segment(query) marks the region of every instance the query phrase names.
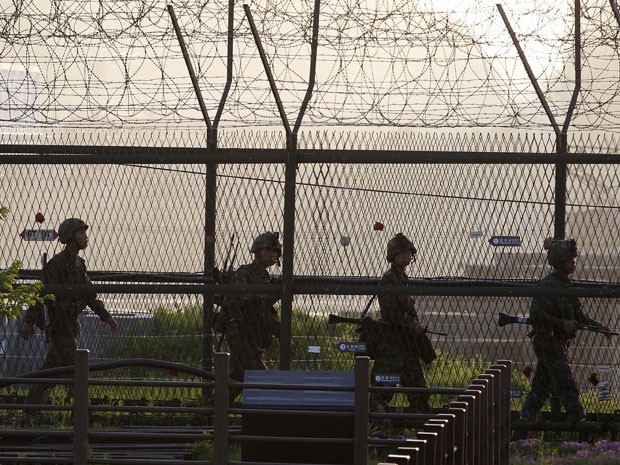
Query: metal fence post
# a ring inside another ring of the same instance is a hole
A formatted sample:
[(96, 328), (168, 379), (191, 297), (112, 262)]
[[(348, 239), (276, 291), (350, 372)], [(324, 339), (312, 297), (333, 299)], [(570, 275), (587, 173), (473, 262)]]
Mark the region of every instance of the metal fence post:
[(89, 411), (88, 407), (89, 401), (88, 385), (89, 365), (89, 351), (85, 349), (79, 349), (75, 351), (74, 388), (73, 430), (73, 461), (74, 465), (86, 465), (88, 460), (89, 438)]
[(453, 424), (454, 432), (454, 439), (452, 455), (452, 460), (448, 460), (448, 463), (452, 465), (465, 465), (466, 459), (466, 424), (467, 412), (466, 408), (467, 404), (463, 403), (454, 402), (449, 405), (448, 413), (454, 416)]
[(228, 382), (229, 376), (229, 353), (215, 353), (215, 366), (214, 371), (215, 381), (214, 408), (215, 406), (214, 421), (214, 450), (213, 461), (214, 465), (228, 465), (229, 429), (229, 420), (228, 416), (229, 402), (229, 386)]
[(501, 465), (508, 465), (510, 460), (510, 444), (511, 422), (510, 390), (512, 371), (512, 362), (507, 360), (499, 360), (491, 367), (500, 370), (502, 374), (501, 376), (499, 397), (500, 405), (500, 430), (499, 435), (500, 439), (499, 444), (499, 459)]
[(479, 389), (481, 393), (480, 397), (479, 410), (480, 415), (479, 420), (479, 441), (481, 450), (480, 455), (483, 459), (481, 463), (487, 464), (491, 464), (492, 456), (491, 434), (492, 430), (492, 403), (491, 384), (488, 379), (483, 379), (480, 374), (471, 384), (469, 389)]
[(424, 456), (425, 456), (424, 463), (426, 465), (438, 465), (438, 433), (434, 432), (421, 431), (416, 434), (416, 438), (426, 441), (425, 451)]
[(491, 432), (490, 433), (490, 439), (492, 459), (493, 464), (500, 464), (500, 425), (502, 412), (501, 411), (501, 380), (502, 372), (497, 369), (490, 368), (483, 374), (479, 376), (483, 379), (488, 379), (490, 382), (491, 397), (490, 404), (492, 408), (491, 412), (490, 423)]
[(355, 465), (368, 465), (368, 437), (369, 415), (369, 357), (363, 356), (359, 356), (355, 358), (355, 389), (354, 412), (354, 446), (353, 456)]

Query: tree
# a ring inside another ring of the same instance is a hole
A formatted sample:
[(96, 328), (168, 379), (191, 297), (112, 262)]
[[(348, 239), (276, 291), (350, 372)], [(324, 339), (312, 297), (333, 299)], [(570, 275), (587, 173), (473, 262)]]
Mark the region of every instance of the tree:
[[(15, 318), (19, 317), (25, 308), (48, 299), (40, 294), (43, 284), (39, 281), (32, 283), (19, 285), (15, 285), (15, 282), (18, 278), (22, 263), (21, 261), (15, 260), (8, 269), (0, 270), (0, 318), (6, 317), (11, 318)], [(9, 212), (8, 208), (4, 206), (0, 206), (0, 220), (5, 220)]]

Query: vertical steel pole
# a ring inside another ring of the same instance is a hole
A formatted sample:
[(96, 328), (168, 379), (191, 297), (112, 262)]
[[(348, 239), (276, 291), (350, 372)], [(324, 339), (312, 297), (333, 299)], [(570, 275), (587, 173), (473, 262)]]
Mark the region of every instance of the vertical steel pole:
[[(215, 265), (215, 244), (216, 202), (217, 164), (207, 164), (205, 179), (205, 224), (204, 247), (204, 268), (203, 272), (205, 280)], [(211, 125), (206, 106), (190, 59), (189, 54), (172, 5), (168, 3), (167, 7), (186, 65), (207, 130), (207, 145), (209, 150), (213, 152), (217, 151), (217, 129)], [(212, 294), (203, 294), (203, 312), (202, 331), (203, 335), (202, 354), (202, 368), (208, 371), (213, 370), (213, 332), (212, 328), (214, 299)], [(203, 391), (203, 398), (209, 394)], [(224, 106), (222, 101), (220, 107)]]
[(228, 415), (229, 403), (229, 354), (225, 353), (217, 353), (215, 356), (215, 366), (214, 370), (215, 378), (215, 400), (214, 405), (215, 409), (214, 418), (214, 455), (213, 460), (215, 465), (228, 465), (229, 429), (229, 419)]
[[(581, 42), (580, 37), (581, 33), (580, 22), (580, 0), (575, 0), (574, 12), (575, 16), (574, 45), (575, 47), (575, 83), (573, 92), (565, 120), (563, 125), (561, 134), (557, 136), (557, 153), (562, 154), (568, 154), (568, 142), (567, 135), (573, 113), (575, 109), (581, 86)], [(566, 163), (560, 163), (556, 165), (556, 186), (555, 209), (556, 213), (554, 231), (554, 239), (564, 239), (566, 235), (566, 217), (567, 185), (568, 169)], [(557, 397), (551, 397), (552, 412), (560, 414), (560, 403)]]
[(74, 390), (73, 429), (73, 461), (74, 465), (86, 465), (88, 460), (89, 436), (89, 407), (88, 379), (89, 373), (89, 351), (84, 349), (78, 349), (75, 353)]
[(280, 352), (280, 358), (279, 369), (284, 370), (289, 370), (291, 366), (291, 345), (293, 287), (293, 270), (294, 262), (293, 258), (294, 246), (295, 210), (297, 160), (297, 134), (292, 132), (272, 73), (249, 6), (245, 3), (243, 6), (266, 74), (286, 133), (287, 143), (287, 160), (285, 166), (285, 173), (283, 235), (282, 278), (281, 317)]
[(355, 465), (368, 465), (368, 444), (369, 408), (369, 379), (370, 373), (369, 364), (370, 366), (369, 357), (359, 356), (355, 358), (355, 379), (354, 424), (354, 441), (353, 445), (354, 449), (353, 460)]

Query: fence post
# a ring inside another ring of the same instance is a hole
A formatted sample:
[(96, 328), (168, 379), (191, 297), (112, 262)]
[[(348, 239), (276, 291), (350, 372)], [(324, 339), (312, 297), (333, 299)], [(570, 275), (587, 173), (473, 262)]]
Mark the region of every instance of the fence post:
[(499, 453), (500, 465), (508, 465), (510, 458), (511, 411), (510, 402), (510, 391), (512, 371), (512, 362), (507, 360), (500, 360), (490, 367), (501, 371), (500, 389), (498, 394), (499, 398), (500, 412)]
[(490, 368), (483, 374), (479, 376), (483, 379), (488, 379), (490, 382), (490, 391), (491, 395), (490, 404), (492, 406), (490, 422), (491, 431), (490, 438), (492, 462), (495, 465), (499, 465), (500, 461), (500, 424), (502, 412), (501, 411), (501, 398), (500, 394), (501, 390), (501, 377), (502, 373), (499, 369)]
[(474, 403), (472, 407), (473, 418), (472, 427), (474, 446), (474, 455), (475, 459), (473, 463), (476, 463), (482, 465), (487, 465), (486, 448), (484, 444), (482, 444), (483, 439), (482, 432), (484, 418), (482, 414), (484, 406), (484, 387), (475, 385), (471, 385), (466, 389), (466, 393), (474, 397)]
[(480, 453), (481, 463), (491, 465), (492, 455), (491, 433), (492, 431), (492, 403), (491, 384), (488, 379), (483, 379), (480, 374), (471, 384), (469, 389), (479, 389), (481, 393), (479, 407), (478, 432), (479, 436), (478, 440), (481, 446)]
[(354, 410), (354, 446), (353, 456), (355, 465), (368, 465), (368, 438), (369, 416), (369, 357), (363, 356), (359, 356), (355, 358), (355, 387)]
[(426, 444), (424, 454), (425, 458), (424, 465), (436, 465), (437, 463), (438, 455), (437, 451), (438, 445), (438, 433), (432, 432), (427, 432), (424, 431), (416, 433), (416, 438), (421, 439), (426, 441)]
[(447, 465), (454, 465), (454, 461), (456, 437), (456, 416), (452, 411), (451, 412), (438, 414), (435, 419), (430, 419), (428, 423), (443, 423), (445, 426), (444, 436), (445, 435), (444, 460)]
[(429, 420), (423, 427), (425, 432), (436, 433), (437, 435), (436, 451), (435, 456), (435, 465), (446, 465), (447, 431), (447, 420)]
[(229, 376), (229, 353), (215, 353), (214, 368), (215, 381), (214, 406), (215, 410), (214, 417), (214, 450), (213, 461), (214, 465), (228, 465), (229, 429), (229, 420), (228, 416), (229, 402), (229, 386), (228, 382)]
[(467, 403), (452, 402), (449, 407), (448, 414), (452, 414), (454, 418), (453, 422), (454, 440), (452, 454), (452, 461), (448, 460), (448, 464), (455, 465), (465, 465), (466, 461), (467, 446), (466, 439)]
[(73, 461), (74, 465), (86, 465), (88, 460), (89, 436), (89, 410), (88, 406), (89, 402), (88, 384), (89, 368), (89, 351), (85, 349), (77, 349), (75, 353), (74, 384), (73, 385), (74, 397), (73, 420)]
[(406, 439), (407, 445), (397, 450), (407, 451), (405, 453), (409, 454), (411, 458), (411, 465), (422, 465), (426, 464), (426, 456), (428, 448), (428, 442), (423, 439), (420, 438), (416, 439)]
[(456, 405), (464, 405), (466, 412), (465, 430), (466, 450), (466, 464), (471, 465), (477, 463), (477, 457), (479, 457), (479, 450), (476, 437), (475, 424), (478, 419), (475, 411), (477, 407), (477, 396), (472, 392), (468, 392), (468, 395), (461, 395), (457, 396), (457, 401)]

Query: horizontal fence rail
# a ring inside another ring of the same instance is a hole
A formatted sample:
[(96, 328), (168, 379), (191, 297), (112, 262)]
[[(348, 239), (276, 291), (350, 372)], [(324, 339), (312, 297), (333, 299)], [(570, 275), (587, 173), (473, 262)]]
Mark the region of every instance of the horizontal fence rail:
[[(354, 384), (349, 386), (260, 383), (231, 383), (228, 378), (228, 354), (220, 353), (215, 356), (215, 373), (199, 373), (210, 380), (202, 383), (168, 382), (169, 386), (193, 386), (199, 384), (214, 391), (213, 404), (208, 407), (99, 405), (91, 405), (89, 392), (96, 386), (132, 385), (136, 386), (161, 385), (147, 380), (116, 380), (92, 378), (91, 372), (137, 365), (184, 370), (197, 375), (191, 367), (154, 360), (117, 361), (116, 365), (94, 364), (90, 370), (88, 350), (77, 350), (73, 377), (69, 379), (50, 379), (55, 383), (73, 384), (74, 403), (62, 409), (72, 412), (72, 430), (44, 430), (49, 438), (73, 438), (72, 457), (62, 458), (62, 452), (57, 455), (54, 463), (72, 463), (76, 465), (99, 463), (121, 465), (135, 462), (137, 456), (129, 460), (114, 452), (114, 447), (104, 445), (120, 440), (132, 449), (136, 443), (179, 442), (189, 444), (205, 441), (213, 444), (213, 461), (179, 460), (165, 461), (173, 464), (210, 463), (217, 465), (252, 462), (232, 460), (229, 456), (230, 444), (263, 443), (295, 444), (301, 448), (303, 444), (344, 445), (352, 451), (353, 464), (368, 465), (369, 447), (398, 447), (398, 454), (389, 455), (388, 460), (409, 456), (407, 463), (399, 461), (392, 463), (460, 464), (506, 464), (510, 424), (509, 394), (511, 371), (510, 362), (499, 361), (482, 373), (465, 389), (429, 388), (408, 388), (412, 390), (455, 395), (457, 399), (438, 414), (396, 414), (369, 412), (368, 397), (371, 392), (382, 389), (402, 390), (398, 388), (377, 388), (370, 386), (368, 357), (357, 357), (354, 370)], [(256, 407), (244, 405), (240, 408), (229, 405), (229, 386), (241, 386), (246, 390), (257, 389), (326, 392), (352, 392), (354, 401), (351, 407), (343, 410)], [(351, 436), (283, 436), (243, 432), (231, 427), (231, 417), (261, 414), (261, 424), (267, 425), (270, 417), (303, 418), (310, 424), (317, 418), (351, 418), (353, 427)], [(213, 425), (179, 430), (164, 427), (116, 431), (91, 427), (91, 415), (104, 412), (156, 413), (164, 412), (204, 416)], [(369, 421), (390, 417), (413, 420), (418, 426), (415, 439), (379, 439), (368, 436)], [(51, 463), (52, 457), (37, 451), (24, 450), (18, 454), (2, 449), (2, 458), (13, 463)], [(42, 434), (41, 430), (19, 429), (3, 429), (2, 434), (5, 438), (33, 437)], [(158, 463), (170, 452), (153, 446), (152, 451), (139, 460), (146, 465)], [(5, 383), (21, 382), (50, 382), (49, 378), (28, 378), (4, 379)], [(4, 409), (22, 409), (24, 405), (0, 405)], [(46, 410), (54, 406), (35, 406)]]

